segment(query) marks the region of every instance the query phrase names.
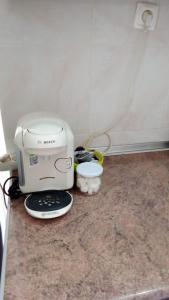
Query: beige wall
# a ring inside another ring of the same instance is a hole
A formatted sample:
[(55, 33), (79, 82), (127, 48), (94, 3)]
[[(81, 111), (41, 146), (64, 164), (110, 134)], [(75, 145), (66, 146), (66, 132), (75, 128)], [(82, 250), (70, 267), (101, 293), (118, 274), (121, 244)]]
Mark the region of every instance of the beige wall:
[[(137, 0), (0, 0), (0, 99), (6, 138), (8, 142), (13, 139), (17, 120), (24, 114), (35, 110), (44, 109), (55, 111), (70, 124), (76, 136), (76, 142), (82, 142), (92, 131), (101, 130), (113, 125), (112, 136), (113, 144), (123, 144), (152, 141), (168, 140), (169, 132), (169, 0), (153, 1), (160, 6), (159, 20), (155, 32), (145, 33), (133, 28)], [(104, 139), (100, 139), (95, 143), (100, 146), (104, 144)]]

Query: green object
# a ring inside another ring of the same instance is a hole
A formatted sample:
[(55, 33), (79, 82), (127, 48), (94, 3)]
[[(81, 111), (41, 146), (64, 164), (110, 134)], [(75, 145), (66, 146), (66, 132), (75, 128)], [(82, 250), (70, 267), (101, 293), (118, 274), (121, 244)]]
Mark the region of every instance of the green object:
[[(98, 159), (98, 163), (101, 165), (103, 165), (104, 160), (104, 156), (100, 151), (94, 150), (93, 153), (94, 151), (94, 156)], [(75, 172), (78, 165), (78, 163), (74, 163), (74, 170)], [(87, 151), (90, 151), (88, 148)]]

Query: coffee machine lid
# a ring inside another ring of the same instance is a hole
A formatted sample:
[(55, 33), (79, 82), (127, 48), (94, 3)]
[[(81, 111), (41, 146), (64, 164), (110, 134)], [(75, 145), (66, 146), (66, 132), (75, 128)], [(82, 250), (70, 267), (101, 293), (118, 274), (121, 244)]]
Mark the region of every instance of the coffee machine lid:
[(34, 120), (27, 129), (30, 132), (28, 133), (39, 135), (55, 135), (59, 134), (63, 130), (63, 126), (61, 126), (57, 120), (49, 120), (45, 124), (43, 120)]

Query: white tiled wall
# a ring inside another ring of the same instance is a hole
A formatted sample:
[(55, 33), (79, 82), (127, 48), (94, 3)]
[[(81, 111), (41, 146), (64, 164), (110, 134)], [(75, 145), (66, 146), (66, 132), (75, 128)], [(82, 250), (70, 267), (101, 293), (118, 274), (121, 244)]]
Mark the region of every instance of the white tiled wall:
[[(6, 138), (12, 140), (18, 118), (24, 114), (32, 111), (45, 109), (55, 111), (63, 118), (69, 122), (76, 136), (77, 143), (81, 141), (94, 131), (102, 130), (113, 125), (112, 134), (113, 144), (123, 144), (152, 141), (168, 140), (169, 134), (169, 0), (148, 1), (159, 4), (160, 9), (159, 18), (156, 31), (147, 33), (133, 28), (137, 0), (0, 0), (0, 99)], [(104, 139), (98, 139), (95, 144), (104, 145)]]

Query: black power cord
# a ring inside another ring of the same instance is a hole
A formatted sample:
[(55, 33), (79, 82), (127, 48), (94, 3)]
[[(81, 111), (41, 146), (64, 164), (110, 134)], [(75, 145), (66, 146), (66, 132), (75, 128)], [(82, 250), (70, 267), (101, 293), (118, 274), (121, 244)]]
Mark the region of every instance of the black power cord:
[[(12, 200), (18, 199), (22, 194), (23, 196), (23, 194), (20, 189), (19, 186), (19, 180), (18, 176), (12, 176), (10, 177), (4, 182), (3, 189), (4, 194), (10, 197), (11, 201)], [(6, 189), (6, 185), (9, 180), (13, 180), (12, 184), (9, 188), (7, 193)]]

